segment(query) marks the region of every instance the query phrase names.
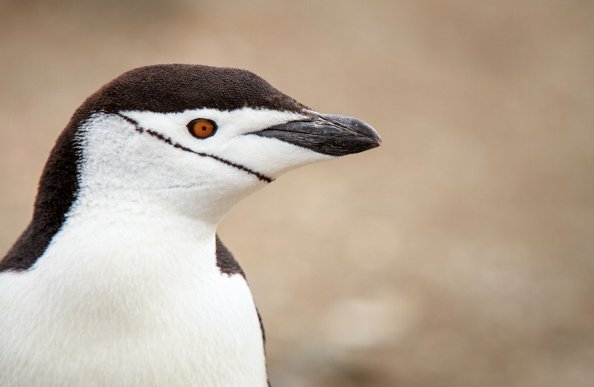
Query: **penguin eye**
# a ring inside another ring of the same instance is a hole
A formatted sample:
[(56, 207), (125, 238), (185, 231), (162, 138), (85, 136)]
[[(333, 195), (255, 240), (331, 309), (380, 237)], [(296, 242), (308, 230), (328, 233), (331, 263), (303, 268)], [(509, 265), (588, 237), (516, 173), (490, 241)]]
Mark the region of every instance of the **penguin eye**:
[(202, 118), (198, 118), (191, 121), (186, 125), (191, 135), (199, 139), (204, 139), (214, 135), (217, 129), (217, 126), (215, 122), (211, 120)]

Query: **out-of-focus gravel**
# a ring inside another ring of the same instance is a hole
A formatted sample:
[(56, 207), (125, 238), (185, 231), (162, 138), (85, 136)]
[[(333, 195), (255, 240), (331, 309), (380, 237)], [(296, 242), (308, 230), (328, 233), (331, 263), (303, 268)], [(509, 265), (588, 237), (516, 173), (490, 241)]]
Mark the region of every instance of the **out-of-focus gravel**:
[(5, 1), (0, 1), (0, 254), (7, 250), (28, 221), (38, 176), (53, 142), (75, 108), (99, 86), (129, 68), (152, 63), (200, 63), (251, 69), (290, 95), (320, 111), (355, 115), (368, 121), (382, 133), (384, 144), (378, 150), (296, 170), (239, 204), (222, 224), (221, 235), (246, 270), (267, 328), (270, 379), (276, 387), (322, 386), (563, 387), (591, 386), (594, 379), (594, 27), (594, 2), (541, 0), (482, 2), (468, 0), (386, 1), (139, 1)]

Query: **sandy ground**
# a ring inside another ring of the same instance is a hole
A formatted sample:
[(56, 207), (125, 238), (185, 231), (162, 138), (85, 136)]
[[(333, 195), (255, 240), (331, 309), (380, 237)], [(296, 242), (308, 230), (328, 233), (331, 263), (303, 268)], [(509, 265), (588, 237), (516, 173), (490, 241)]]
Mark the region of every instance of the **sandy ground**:
[(0, 1), (0, 253), (6, 251), (28, 221), (38, 176), (55, 138), (79, 103), (99, 86), (129, 68), (152, 63), (202, 63), (251, 69), (290, 95), (320, 111), (354, 115), (369, 121), (381, 132), (385, 144), (378, 150), (296, 170), (240, 204), (225, 220), (220, 233), (247, 272), (268, 332), (269, 370), (274, 387), (325, 386), (566, 387), (593, 386), (594, 375), (594, 2), (542, 0), (482, 2), (468, 0), (384, 1), (171, 1), (5, 1)]

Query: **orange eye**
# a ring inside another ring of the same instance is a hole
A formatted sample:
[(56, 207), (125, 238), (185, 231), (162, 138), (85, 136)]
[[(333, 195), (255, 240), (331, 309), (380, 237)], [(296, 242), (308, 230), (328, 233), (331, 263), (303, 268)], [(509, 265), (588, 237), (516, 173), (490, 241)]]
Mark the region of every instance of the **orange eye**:
[(215, 122), (211, 120), (202, 118), (198, 118), (193, 120), (188, 123), (187, 127), (190, 133), (195, 137), (199, 139), (204, 139), (214, 135), (217, 129), (217, 126)]

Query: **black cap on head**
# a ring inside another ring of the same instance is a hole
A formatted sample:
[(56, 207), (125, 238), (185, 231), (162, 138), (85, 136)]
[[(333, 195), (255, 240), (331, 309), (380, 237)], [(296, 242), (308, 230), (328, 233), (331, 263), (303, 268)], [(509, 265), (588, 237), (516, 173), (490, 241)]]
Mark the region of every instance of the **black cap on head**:
[(90, 113), (101, 111), (110, 113), (128, 110), (150, 111), (162, 113), (171, 112), (179, 112), (190, 109), (211, 108), (222, 110), (231, 110), (245, 107), (271, 109), (285, 111), (301, 111), (305, 106), (279, 91), (259, 76), (249, 71), (230, 68), (221, 68), (201, 65), (167, 64), (142, 67), (131, 70), (114, 79), (91, 96), (80, 108), (81, 112)]

